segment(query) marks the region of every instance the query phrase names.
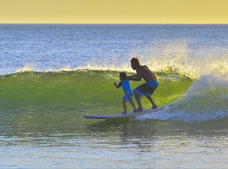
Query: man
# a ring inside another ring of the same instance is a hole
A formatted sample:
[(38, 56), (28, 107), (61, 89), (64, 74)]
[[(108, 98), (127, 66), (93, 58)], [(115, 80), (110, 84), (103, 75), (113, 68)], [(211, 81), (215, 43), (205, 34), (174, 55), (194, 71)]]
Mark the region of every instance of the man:
[(146, 66), (141, 66), (139, 61), (138, 58), (132, 58), (131, 61), (131, 66), (133, 70), (136, 70), (137, 75), (129, 76), (127, 78), (128, 80), (139, 81), (141, 81), (143, 77), (143, 79), (147, 82), (143, 84), (134, 89), (134, 95), (136, 100), (138, 104), (137, 112), (142, 112), (143, 110), (143, 109), (140, 98), (141, 97), (145, 95), (150, 102), (152, 103), (152, 107), (153, 109), (157, 108), (157, 105), (156, 105), (151, 97), (151, 96), (156, 88), (158, 87), (158, 82), (157, 78), (153, 72)]

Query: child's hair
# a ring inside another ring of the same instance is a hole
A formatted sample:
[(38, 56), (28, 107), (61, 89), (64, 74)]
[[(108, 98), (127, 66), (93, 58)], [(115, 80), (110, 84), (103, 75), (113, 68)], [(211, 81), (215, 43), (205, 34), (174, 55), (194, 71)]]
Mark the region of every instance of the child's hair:
[(127, 78), (127, 76), (125, 72), (122, 72), (118, 75), (124, 80), (128, 79)]
[(131, 62), (137, 63), (140, 67), (140, 63), (138, 58), (135, 57), (131, 59)]

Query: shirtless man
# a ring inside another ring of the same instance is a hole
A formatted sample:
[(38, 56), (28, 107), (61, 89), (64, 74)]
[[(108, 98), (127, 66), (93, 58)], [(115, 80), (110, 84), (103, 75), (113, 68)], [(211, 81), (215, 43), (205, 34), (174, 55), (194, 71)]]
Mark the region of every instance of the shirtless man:
[(143, 109), (140, 98), (141, 97), (145, 95), (150, 102), (152, 103), (152, 107), (153, 109), (157, 108), (157, 105), (156, 105), (151, 97), (151, 96), (156, 88), (158, 87), (158, 82), (157, 78), (153, 72), (146, 66), (141, 66), (139, 61), (138, 58), (132, 58), (131, 61), (131, 66), (133, 70), (136, 70), (137, 75), (129, 76), (128, 75), (127, 80), (140, 81), (142, 80), (142, 78), (147, 82), (143, 84), (134, 89), (134, 95), (136, 100), (138, 104), (137, 112), (139, 112), (143, 111)]

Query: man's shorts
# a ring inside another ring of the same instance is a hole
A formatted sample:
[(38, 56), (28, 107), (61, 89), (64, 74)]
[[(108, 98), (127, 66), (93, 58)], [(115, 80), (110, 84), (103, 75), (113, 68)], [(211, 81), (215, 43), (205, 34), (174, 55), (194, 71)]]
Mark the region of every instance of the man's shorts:
[(148, 82), (141, 85), (136, 88), (135, 88), (133, 92), (139, 95), (141, 96), (139, 97), (145, 96), (143, 95), (150, 96), (151, 96), (156, 88), (158, 87), (158, 82), (156, 81), (148, 81)]
[(125, 93), (123, 97), (123, 101), (129, 101), (133, 99), (133, 94), (134, 94), (132, 90), (131, 92), (129, 92)]

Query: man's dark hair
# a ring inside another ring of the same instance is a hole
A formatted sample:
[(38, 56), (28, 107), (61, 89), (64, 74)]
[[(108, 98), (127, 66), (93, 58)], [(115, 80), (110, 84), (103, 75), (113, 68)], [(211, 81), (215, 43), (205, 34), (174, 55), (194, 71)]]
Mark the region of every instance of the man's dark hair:
[(131, 62), (137, 63), (140, 67), (140, 63), (138, 58), (135, 57), (131, 59)]

